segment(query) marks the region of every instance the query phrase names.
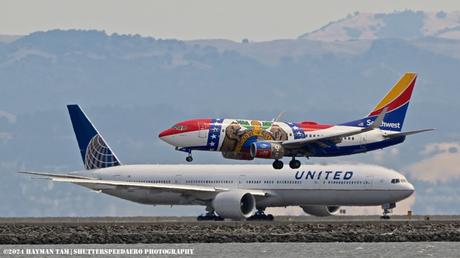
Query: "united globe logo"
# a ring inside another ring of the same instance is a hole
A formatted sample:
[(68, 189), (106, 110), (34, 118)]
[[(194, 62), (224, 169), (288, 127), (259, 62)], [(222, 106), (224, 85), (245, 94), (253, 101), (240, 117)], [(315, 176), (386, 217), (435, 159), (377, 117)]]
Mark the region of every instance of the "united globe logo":
[(109, 167), (121, 165), (117, 159), (113, 154), (107, 145), (97, 133), (90, 141), (88, 145), (86, 150), (85, 161), (85, 168), (88, 169), (104, 168)]

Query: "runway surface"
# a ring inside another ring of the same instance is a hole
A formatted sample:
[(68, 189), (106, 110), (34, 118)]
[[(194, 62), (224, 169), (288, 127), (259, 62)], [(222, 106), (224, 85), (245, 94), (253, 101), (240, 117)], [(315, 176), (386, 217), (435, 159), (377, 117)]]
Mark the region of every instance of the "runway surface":
[(274, 221), (243, 221), (197, 222), (194, 217), (135, 217), (59, 218), (0, 218), (0, 244), (109, 244), (160, 243), (211, 243), (240, 242), (244, 243), (253, 242), (381, 242), (460, 241), (460, 216), (414, 216), (410, 218), (406, 216), (394, 216), (389, 220), (382, 220), (377, 216), (338, 216), (322, 218), (307, 216), (298, 217), (276, 217)]

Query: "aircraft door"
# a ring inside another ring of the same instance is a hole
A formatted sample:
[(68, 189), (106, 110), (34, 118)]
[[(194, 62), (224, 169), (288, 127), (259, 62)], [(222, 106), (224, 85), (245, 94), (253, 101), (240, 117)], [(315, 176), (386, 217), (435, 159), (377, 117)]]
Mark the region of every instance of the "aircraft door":
[(366, 133), (361, 133), (363, 134), (358, 134), (357, 137), (359, 137), (359, 144), (361, 145), (359, 145), (363, 152), (364, 150), (365, 152), (367, 141), (367, 139), (368, 141)]
[(374, 176), (366, 176), (364, 183), (365, 183), (365, 189), (372, 189), (374, 184)]
[(175, 184), (183, 184), (183, 180), (182, 175), (176, 175), (174, 180)]
[(359, 140), (361, 141), (361, 145), (365, 145), (367, 142), (367, 138), (366, 133), (363, 133), (358, 136), (362, 139)]
[(246, 176), (244, 175), (240, 175), (238, 181), (238, 188), (244, 188), (245, 183), (246, 179)]

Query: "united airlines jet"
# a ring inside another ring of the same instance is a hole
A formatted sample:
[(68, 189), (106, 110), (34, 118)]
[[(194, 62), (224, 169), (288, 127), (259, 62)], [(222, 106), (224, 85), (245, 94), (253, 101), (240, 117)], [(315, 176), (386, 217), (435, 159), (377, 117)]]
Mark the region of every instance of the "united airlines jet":
[(85, 170), (66, 173), (19, 172), (34, 175), (43, 176), (55, 182), (66, 182), (76, 184), (103, 193), (139, 203), (151, 205), (201, 205), (206, 207), (206, 214), (198, 216), (198, 220), (222, 220), (226, 218), (237, 220), (247, 219), (252, 220), (273, 220), (273, 215), (263, 213), (267, 207), (300, 206), (306, 213), (316, 216), (327, 216), (335, 214), (341, 206), (370, 206), (381, 205), (384, 210), (384, 218), (388, 218), (388, 213), (395, 207), (395, 203), (408, 197), (414, 192), (414, 188), (403, 175), (393, 170), (371, 165), (304, 165), (295, 170), (285, 169), (284, 174), (274, 170), (268, 165), (123, 165), (104, 139), (77, 105), (69, 105), (68, 109), (77, 139)]
[(429, 129), (401, 132), (403, 124), (417, 77), (415, 73), (406, 73), (368, 115), (361, 119), (336, 125), (324, 124), (309, 121), (297, 122), (279, 122), (279, 117), (271, 121), (215, 118), (205, 119), (196, 119), (180, 122), (160, 133), (159, 138), (172, 145), (178, 150), (188, 153), (186, 160), (190, 163), (193, 159), (191, 154), (194, 150), (222, 152), (223, 158), (243, 160), (251, 160), (258, 158), (274, 160), (273, 166), (276, 170), (283, 167), (282, 157), (292, 157), (289, 166), (293, 169), (300, 169), (301, 162), (295, 157), (324, 157), (348, 155), (376, 150), (402, 143), (408, 135), (433, 130)]

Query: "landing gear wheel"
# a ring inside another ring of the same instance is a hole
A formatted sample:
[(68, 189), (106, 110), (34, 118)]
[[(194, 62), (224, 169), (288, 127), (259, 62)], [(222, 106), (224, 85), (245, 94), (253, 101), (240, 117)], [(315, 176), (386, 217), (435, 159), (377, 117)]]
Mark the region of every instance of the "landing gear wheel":
[(387, 203), (389, 204), (384, 204), (382, 205), (383, 211), (383, 215), (379, 218), (384, 219), (390, 219), (390, 216), (388, 214), (392, 213), (392, 209), (396, 207), (396, 204), (394, 203)]
[(289, 162), (289, 165), (292, 170), (293, 169), (297, 169), (301, 166), (301, 162), (299, 160), (293, 159)]
[(193, 161), (193, 157), (190, 155), (191, 156), (187, 156), (186, 159), (187, 162), (192, 162)]
[(246, 219), (249, 221), (272, 221), (274, 220), (274, 216), (270, 214), (266, 215), (264, 212), (264, 210), (258, 210), (254, 215)]
[(197, 221), (223, 221), (224, 219), (213, 212), (209, 212), (204, 215), (201, 215), (197, 217)]
[(276, 169), (282, 169), (284, 164), (283, 163), (283, 162), (279, 160), (275, 160), (273, 163), (273, 168)]

